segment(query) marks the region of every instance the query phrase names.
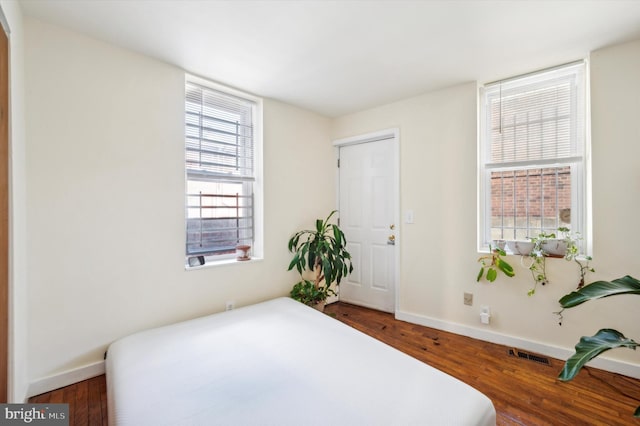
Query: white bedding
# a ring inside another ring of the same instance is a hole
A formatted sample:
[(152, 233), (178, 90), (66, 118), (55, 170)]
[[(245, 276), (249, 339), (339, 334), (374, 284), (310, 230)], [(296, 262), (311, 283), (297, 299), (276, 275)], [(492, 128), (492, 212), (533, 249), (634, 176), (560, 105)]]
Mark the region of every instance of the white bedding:
[(109, 421), (110, 425), (169, 425), (173, 426), (248, 425), (495, 425), (495, 409), (487, 397), (464, 383), (327, 316), (288, 298), (281, 298), (255, 305), (138, 333), (118, 340), (109, 347), (106, 364), (108, 393)]

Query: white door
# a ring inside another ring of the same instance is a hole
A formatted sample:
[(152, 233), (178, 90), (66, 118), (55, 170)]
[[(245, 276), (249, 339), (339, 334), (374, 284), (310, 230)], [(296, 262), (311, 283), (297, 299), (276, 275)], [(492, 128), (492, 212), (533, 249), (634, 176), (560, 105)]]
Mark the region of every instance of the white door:
[(351, 144), (340, 146), (340, 141), (336, 142), (339, 148), (339, 202), (340, 224), (347, 240), (347, 248), (353, 258), (354, 272), (340, 282), (339, 299), (343, 301), (388, 312), (395, 312), (396, 300), (395, 290), (398, 225), (397, 221), (398, 203), (398, 175), (396, 137), (392, 134), (376, 140), (363, 136), (361, 144), (357, 139), (350, 139)]

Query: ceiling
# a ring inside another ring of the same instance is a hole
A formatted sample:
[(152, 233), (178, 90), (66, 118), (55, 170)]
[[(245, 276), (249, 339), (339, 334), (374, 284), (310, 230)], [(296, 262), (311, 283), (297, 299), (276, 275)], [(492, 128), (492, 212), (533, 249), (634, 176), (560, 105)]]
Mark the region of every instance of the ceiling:
[(521, 0), (415, 1), (341, 1), (137, 0), (22, 0), (20, 4), (26, 14), (159, 59), (178, 66), (190, 72), (260, 96), (274, 98), (333, 118), (440, 88), (470, 81), (487, 82), (583, 58), (591, 51), (609, 45), (640, 38), (640, 1)]

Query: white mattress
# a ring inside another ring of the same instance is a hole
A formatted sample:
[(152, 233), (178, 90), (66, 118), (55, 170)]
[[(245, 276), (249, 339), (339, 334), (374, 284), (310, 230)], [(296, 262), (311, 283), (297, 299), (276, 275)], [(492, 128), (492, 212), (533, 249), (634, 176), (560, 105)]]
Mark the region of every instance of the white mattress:
[(281, 298), (259, 304), (139, 333), (120, 339), (110, 346), (106, 362), (108, 394), (109, 420), (110, 425), (169, 425), (173, 426), (248, 425), (495, 425), (496, 415), (492, 402), (483, 394), (462, 382), (313, 309), (287, 298)]

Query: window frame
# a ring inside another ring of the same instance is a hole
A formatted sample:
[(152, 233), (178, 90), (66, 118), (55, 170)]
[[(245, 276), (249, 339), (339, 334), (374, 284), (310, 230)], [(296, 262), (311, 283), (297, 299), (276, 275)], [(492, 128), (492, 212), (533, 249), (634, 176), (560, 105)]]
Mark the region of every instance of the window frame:
[[(510, 78), (503, 80), (478, 86), (478, 192), (477, 239), (479, 252), (488, 252), (492, 236), (491, 172), (538, 169), (567, 166), (571, 167), (571, 231), (580, 235), (581, 239), (579, 242), (581, 254), (588, 255), (592, 252), (590, 174), (590, 125), (589, 102), (589, 68), (588, 59), (582, 60)], [(577, 144), (573, 155), (549, 160), (529, 160), (500, 163), (491, 163), (491, 110), (488, 92), (496, 92), (496, 86), (502, 83), (516, 83), (548, 74), (548, 81), (554, 79), (554, 73), (563, 73), (568, 69), (582, 67), (579, 71), (582, 87), (582, 99), (578, 99), (576, 108), (582, 108), (583, 127), (573, 143)]]
[[(253, 188), (252, 200), (253, 214), (253, 239), (250, 251), (252, 261), (263, 259), (263, 250), (264, 246), (263, 237), (264, 232), (263, 225), (263, 131), (263, 99), (254, 95), (231, 88), (191, 74), (185, 74), (183, 100), (183, 128), (186, 132), (186, 88), (187, 84), (194, 84), (213, 91), (219, 92), (224, 95), (241, 99), (252, 103), (253, 151), (253, 181), (249, 182), (240, 179), (236, 181), (232, 178), (220, 179), (219, 182), (250, 184)], [(195, 266), (189, 264), (189, 259), (200, 255), (187, 253), (187, 244), (188, 199), (189, 193), (188, 189), (189, 175), (186, 165), (186, 133), (183, 142), (184, 189), (183, 204), (184, 218), (183, 223), (184, 227), (183, 246), (185, 269), (197, 269), (208, 266), (222, 265), (232, 263), (248, 263), (246, 262), (236, 262), (236, 253), (220, 254), (204, 254), (204, 264)], [(200, 176), (194, 181), (208, 181)], [(210, 182), (216, 182), (212, 178)]]

